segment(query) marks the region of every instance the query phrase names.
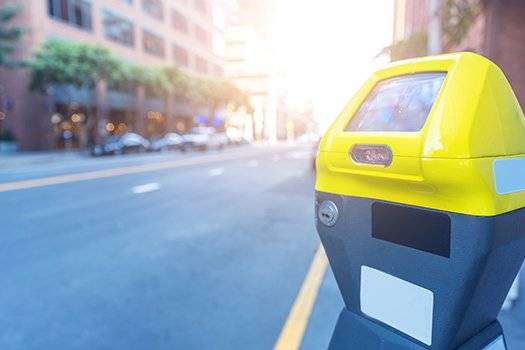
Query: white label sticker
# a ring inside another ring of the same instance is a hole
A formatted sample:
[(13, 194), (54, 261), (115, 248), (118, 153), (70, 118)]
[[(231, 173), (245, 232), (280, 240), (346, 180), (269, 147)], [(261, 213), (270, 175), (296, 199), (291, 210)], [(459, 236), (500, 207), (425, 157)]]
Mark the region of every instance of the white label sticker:
[(360, 295), (361, 311), (365, 314), (394, 328), (430, 346), (432, 341), (433, 313), (434, 297), (433, 292), (420, 286), (367, 266), (361, 266), (361, 284)]
[(493, 163), (493, 169), (496, 192), (499, 194), (505, 194), (523, 191), (525, 190), (525, 157), (520, 157), (518, 158), (514, 158), (496, 159)]

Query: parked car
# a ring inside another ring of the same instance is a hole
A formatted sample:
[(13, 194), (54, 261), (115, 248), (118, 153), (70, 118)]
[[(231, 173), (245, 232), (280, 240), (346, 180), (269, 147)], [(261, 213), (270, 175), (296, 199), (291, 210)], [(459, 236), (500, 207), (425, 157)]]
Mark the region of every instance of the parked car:
[(150, 142), (140, 135), (132, 132), (128, 132), (122, 135), (109, 137), (104, 144), (94, 146), (92, 149), (92, 154), (96, 156), (119, 154), (130, 153), (141, 153), (146, 151), (150, 146)]
[(150, 144), (150, 151), (161, 151), (178, 150), (185, 151), (186, 149), (187, 143), (184, 137), (176, 133), (168, 133), (163, 136), (159, 138), (153, 139)]
[(229, 140), (225, 133), (221, 133), (217, 132), (213, 127), (197, 127), (192, 129), (188, 134), (183, 135), (186, 142), (187, 146), (193, 149), (203, 150), (214, 149), (221, 149), (229, 144)]

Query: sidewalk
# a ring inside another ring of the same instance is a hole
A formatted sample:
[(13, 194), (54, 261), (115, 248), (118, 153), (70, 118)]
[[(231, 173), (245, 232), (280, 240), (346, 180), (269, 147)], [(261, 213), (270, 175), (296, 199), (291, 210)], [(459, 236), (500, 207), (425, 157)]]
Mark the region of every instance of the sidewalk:
[(13, 151), (4, 151), (0, 150), (0, 169), (7, 169), (15, 167), (27, 166), (41, 164), (48, 164), (58, 162), (64, 162), (82, 159), (86, 158), (86, 153), (81, 151), (45, 151), (35, 152)]

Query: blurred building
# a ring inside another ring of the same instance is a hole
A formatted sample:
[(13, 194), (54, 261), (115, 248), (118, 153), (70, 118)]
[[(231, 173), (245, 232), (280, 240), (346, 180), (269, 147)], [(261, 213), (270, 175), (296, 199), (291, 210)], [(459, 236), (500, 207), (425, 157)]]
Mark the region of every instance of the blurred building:
[(284, 129), (279, 120), (282, 113), (280, 106), (279, 75), (276, 68), (271, 18), (274, 0), (233, 0), (228, 2), (227, 10), (229, 14), (225, 34), (225, 75), (229, 78), (240, 88), (249, 94), (252, 106), (254, 110), (252, 115), (246, 114), (244, 118), (244, 131), (245, 137), (253, 137), (259, 140), (265, 139), (272, 143), (277, 140), (279, 128)]
[[(223, 62), (219, 52), (222, 46), (222, 32), (215, 23), (215, 2), (209, 0), (0, 0), (0, 6), (19, 1), (23, 6), (23, 11), (16, 17), (15, 24), (24, 27), (26, 31), (16, 56), (20, 58), (27, 57), (47, 40), (53, 38), (101, 45), (110, 49), (115, 56), (123, 60), (148, 66), (169, 66), (174, 64), (190, 71), (206, 75), (223, 76)], [(10, 72), (0, 70), (0, 79), (4, 88), (2, 99), (6, 116), (3, 124), (14, 134), (21, 149), (45, 149), (62, 146), (65, 141), (72, 147), (79, 146), (79, 131), (92, 104), (96, 104), (98, 129), (103, 133), (132, 130), (145, 134), (150, 134), (170, 130), (182, 130), (190, 125), (192, 116), (189, 107), (180, 101), (149, 96), (141, 88), (136, 91), (117, 91), (109, 89), (102, 84), (94, 91), (85, 91), (66, 86), (57, 86), (50, 90), (48, 96), (37, 96), (28, 92), (28, 76), (22, 71)]]
[[(442, 0), (442, 6), (455, 4), (455, 8), (443, 9), (449, 12), (450, 28), (443, 28), (442, 48), (444, 52), (469, 51), (479, 53), (489, 58), (502, 68), (510, 82), (521, 104), (525, 109), (525, 71), (522, 58), (525, 54), (525, 26), (522, 21), (525, 16), (525, 1), (521, 0), (457, 0), (449, 2)], [(405, 42), (427, 31), (429, 19), (428, 0), (395, 0), (394, 44)], [(458, 23), (458, 29), (454, 28), (454, 23)]]

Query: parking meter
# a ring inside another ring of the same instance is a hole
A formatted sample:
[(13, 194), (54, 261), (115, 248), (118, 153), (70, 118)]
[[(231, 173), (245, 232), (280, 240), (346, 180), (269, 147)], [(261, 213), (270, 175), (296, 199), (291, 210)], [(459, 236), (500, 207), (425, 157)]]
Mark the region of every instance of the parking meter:
[(501, 70), (487, 58), (471, 53), (459, 53), (401, 61), (375, 72), (345, 108), (322, 139), (317, 160), (316, 201), (317, 228), (345, 303), (331, 341), (331, 348), (370, 349), (506, 349), (505, 338), (496, 317), (525, 256), (525, 118), (513, 91)]

